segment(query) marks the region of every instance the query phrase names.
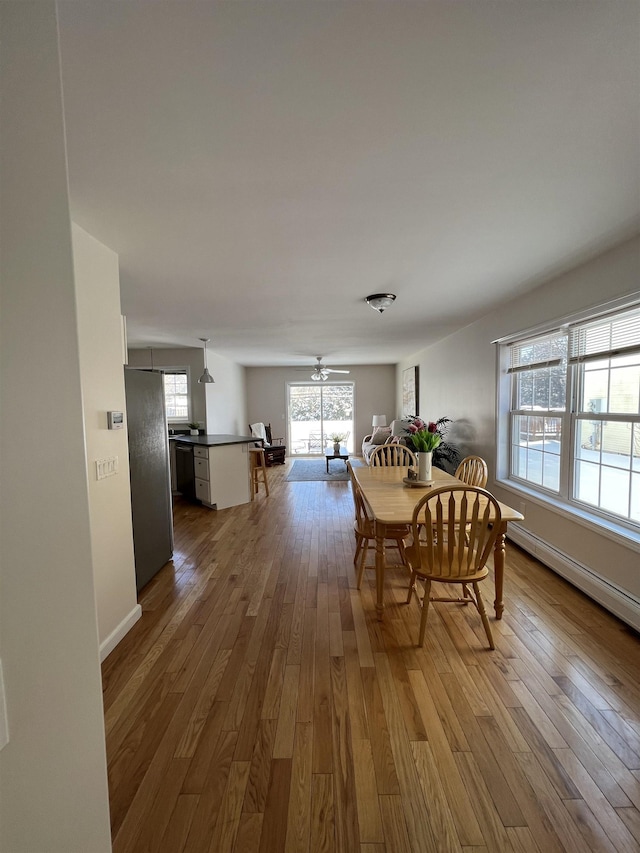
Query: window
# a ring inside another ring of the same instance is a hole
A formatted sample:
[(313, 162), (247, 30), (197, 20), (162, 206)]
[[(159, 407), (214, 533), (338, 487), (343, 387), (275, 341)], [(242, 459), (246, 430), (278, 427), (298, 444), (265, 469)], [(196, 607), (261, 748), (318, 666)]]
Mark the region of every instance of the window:
[(554, 499), (640, 530), (640, 309), (636, 307), (595, 318), (591, 317), (545, 333), (502, 344), (510, 397), (508, 416), (509, 453), (507, 466), (509, 479)]
[(576, 383), (575, 430), (573, 445), (573, 481), (572, 496), (575, 500), (606, 513), (622, 517), (640, 526), (640, 311), (635, 310), (574, 327), (570, 330), (569, 356)]
[(163, 373), (165, 397), (166, 414), (168, 422), (176, 421), (185, 422), (189, 422), (189, 408), (188, 375), (186, 369), (180, 369), (164, 368)]
[(354, 446), (353, 439), (354, 417), (354, 383), (314, 383), (291, 383), (288, 387), (288, 403), (289, 443), (293, 453), (312, 454), (323, 454), (333, 434), (342, 436), (341, 442), (352, 454)]
[(566, 334), (557, 333), (520, 342), (512, 347), (509, 371), (512, 375), (512, 398), (510, 424), (511, 472), (513, 476), (556, 493), (560, 492), (561, 447), (566, 415), (566, 367), (567, 341)]

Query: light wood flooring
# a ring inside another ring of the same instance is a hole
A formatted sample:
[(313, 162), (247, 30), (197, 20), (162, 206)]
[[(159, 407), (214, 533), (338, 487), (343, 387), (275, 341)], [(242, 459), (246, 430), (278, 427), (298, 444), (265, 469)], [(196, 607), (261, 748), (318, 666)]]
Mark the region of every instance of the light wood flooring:
[[(223, 851), (385, 853), (440, 851), (640, 851), (640, 644), (636, 634), (513, 545), (508, 545), (504, 620), (491, 620), (497, 650), (490, 652), (476, 610), (453, 604), (432, 604), (424, 650), (415, 647), (419, 623), (419, 604), (404, 605), (408, 576), (401, 567), (387, 573), (385, 623), (375, 621), (373, 573), (367, 571), (361, 592), (354, 589), (352, 499), (348, 482), (284, 482), (285, 467), (269, 468), (271, 494), (242, 507), (216, 512), (179, 502), (175, 508), (175, 557), (141, 594), (144, 616), (102, 665), (113, 842), (115, 853)], [(492, 581), (486, 581), (485, 599), (493, 601)]]

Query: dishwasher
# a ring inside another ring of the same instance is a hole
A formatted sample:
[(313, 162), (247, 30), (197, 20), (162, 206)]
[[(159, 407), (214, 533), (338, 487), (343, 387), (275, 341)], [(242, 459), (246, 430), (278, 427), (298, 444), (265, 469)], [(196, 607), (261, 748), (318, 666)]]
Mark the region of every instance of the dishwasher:
[(177, 490), (184, 498), (192, 501), (196, 501), (195, 486), (194, 457), (192, 445), (175, 441), (175, 447), (176, 469), (176, 484)]

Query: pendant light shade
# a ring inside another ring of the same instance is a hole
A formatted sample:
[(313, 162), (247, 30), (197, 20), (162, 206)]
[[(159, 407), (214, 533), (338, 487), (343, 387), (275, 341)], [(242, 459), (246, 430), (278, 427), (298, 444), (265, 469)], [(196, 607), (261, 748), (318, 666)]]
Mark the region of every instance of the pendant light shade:
[(205, 367), (203, 373), (198, 380), (198, 383), (203, 383), (205, 384), (214, 383), (215, 381), (211, 375), (208, 370), (207, 363), (207, 353), (206, 344), (210, 339), (201, 338), (200, 339), (204, 344), (204, 357)]

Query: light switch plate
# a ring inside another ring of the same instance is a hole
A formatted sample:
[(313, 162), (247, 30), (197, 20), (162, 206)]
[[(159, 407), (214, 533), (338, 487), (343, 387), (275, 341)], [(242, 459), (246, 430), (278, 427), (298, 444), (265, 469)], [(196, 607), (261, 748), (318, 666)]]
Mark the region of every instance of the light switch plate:
[(96, 472), (96, 476), (97, 480), (101, 480), (118, 473), (118, 456), (111, 456), (103, 459), (95, 460)]

